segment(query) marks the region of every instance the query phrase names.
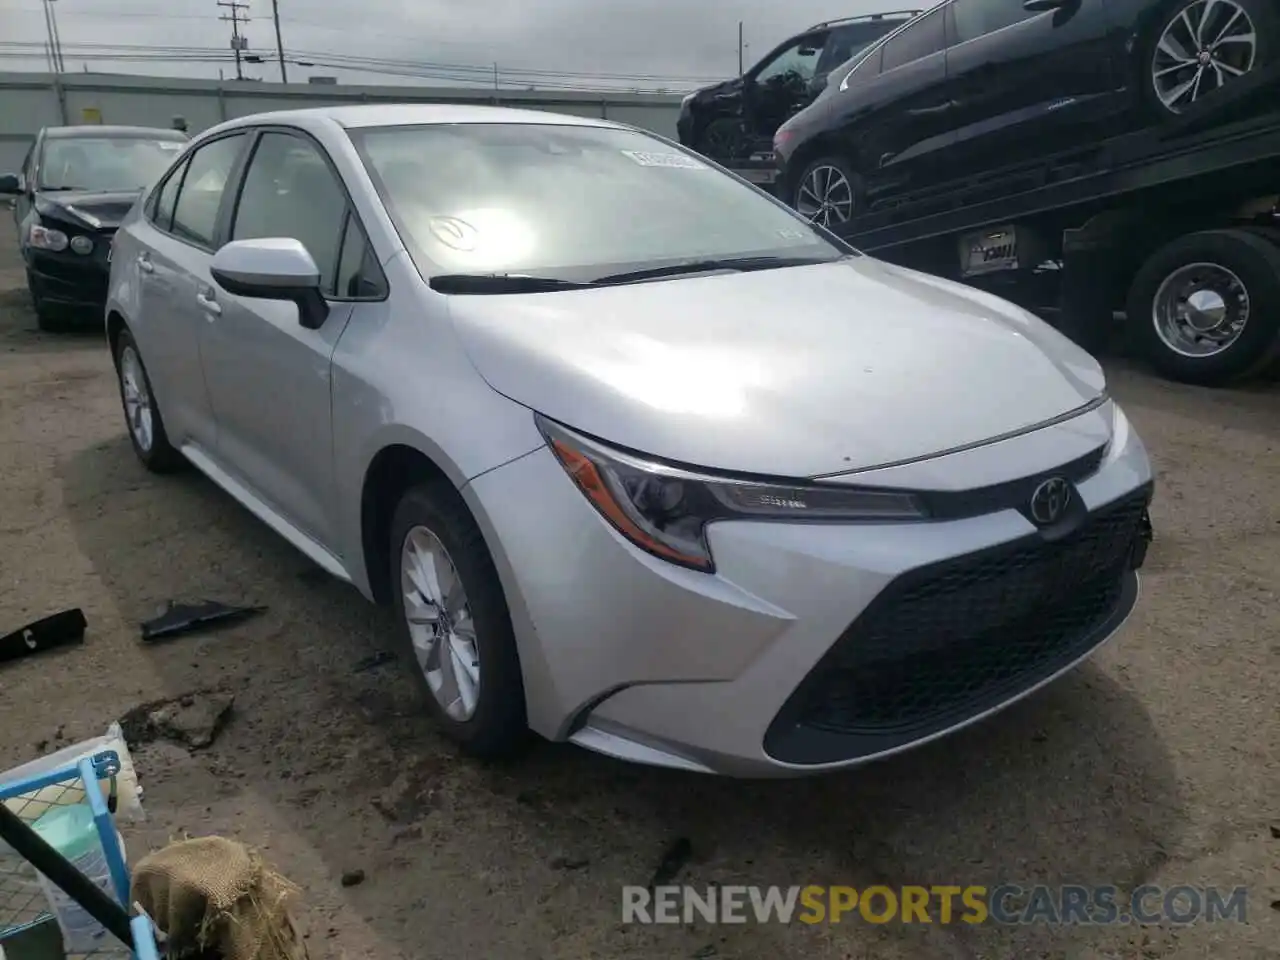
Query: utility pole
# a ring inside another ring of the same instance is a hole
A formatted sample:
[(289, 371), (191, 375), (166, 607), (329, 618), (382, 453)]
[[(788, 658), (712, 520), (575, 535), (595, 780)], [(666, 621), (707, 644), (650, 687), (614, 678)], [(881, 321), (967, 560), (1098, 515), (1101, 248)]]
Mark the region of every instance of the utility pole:
[(281, 32), (281, 28), (278, 7), (278, 0), (272, 0), (272, 13), (276, 38), (277, 50), (282, 82), (287, 84), (287, 74)]
[(57, 27), (56, 18), (52, 4), (54, 0), (43, 0), (43, 8), (49, 40), (49, 46), (54, 73), (60, 73), (65, 72), (65, 64), (62, 57), (59, 32)]
[(240, 24), (248, 22), (250, 18), (246, 15), (241, 16), (240, 11), (248, 9), (248, 3), (237, 0), (216, 0), (216, 5), (221, 8), (225, 8), (230, 11), (229, 15), (222, 15), (218, 18), (225, 22), (230, 22), (232, 31), (231, 44), (235, 56), (236, 74), (237, 80), (243, 80), (242, 61), (242, 54), (247, 46), (247, 40), (240, 32)]

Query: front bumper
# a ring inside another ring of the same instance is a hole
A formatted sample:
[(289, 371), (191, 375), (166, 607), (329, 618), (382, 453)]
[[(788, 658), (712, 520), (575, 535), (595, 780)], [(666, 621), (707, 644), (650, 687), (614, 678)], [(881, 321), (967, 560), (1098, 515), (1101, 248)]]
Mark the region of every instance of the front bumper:
[[(1145, 449), (1120, 412), (1109, 405), (1069, 422), (985, 448), (922, 463), (916, 477), (947, 475), (978, 486), (1052, 471), (1097, 449), (1114, 424), (1114, 437), (1104, 456), (1076, 484), (1082, 519), (1078, 528), (1050, 543), (1016, 508), (915, 524), (805, 525), (736, 521), (713, 524), (707, 531), (718, 569), (714, 576), (674, 567), (635, 549), (597, 515), (544, 449), (473, 480), (469, 492), (503, 578), (518, 637), (531, 725), (538, 732), (625, 759), (692, 770), (743, 776), (792, 776), (853, 766), (932, 740), (1001, 709), (1069, 670), (1115, 632), (1134, 606), (1151, 475)], [(992, 464), (1021, 464), (1021, 472), (1000, 478)], [(910, 467), (893, 469), (903, 486), (912, 486)]]
[(57, 253), (28, 247), (26, 258), (35, 293), (45, 304), (71, 309), (91, 310), (101, 312), (106, 303), (110, 268), (107, 256), (111, 237), (95, 238), (95, 249), (90, 254), (80, 255), (69, 250)]

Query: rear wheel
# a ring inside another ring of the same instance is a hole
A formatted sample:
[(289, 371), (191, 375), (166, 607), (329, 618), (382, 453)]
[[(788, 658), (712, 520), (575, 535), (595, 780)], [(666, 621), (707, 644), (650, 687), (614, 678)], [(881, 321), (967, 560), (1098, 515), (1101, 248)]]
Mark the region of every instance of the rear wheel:
[(1147, 102), (1158, 117), (1176, 116), (1203, 98), (1245, 76), (1255, 73), (1271, 63), (1276, 39), (1277, 14), (1267, 5), (1267, 0), (1175, 0), (1164, 7), (1145, 43), (1143, 82)]
[(185, 457), (171, 445), (144, 366), (137, 345), (128, 329), (121, 331), (117, 338), (115, 357), (120, 394), (130, 440), (138, 458), (148, 470), (157, 473), (170, 473), (185, 466)]
[(1138, 272), (1130, 288), (1126, 318), (1135, 344), (1161, 374), (1176, 381), (1217, 387), (1252, 375), (1267, 367), (1280, 346), (1280, 249), (1264, 238), (1246, 230), (1216, 230), (1191, 234), (1173, 241), (1153, 254)]
[(829, 228), (835, 228), (849, 221), (861, 206), (861, 180), (849, 168), (845, 161), (835, 157), (828, 156), (814, 160), (807, 165), (796, 180), (791, 197), (791, 207), (811, 221)]

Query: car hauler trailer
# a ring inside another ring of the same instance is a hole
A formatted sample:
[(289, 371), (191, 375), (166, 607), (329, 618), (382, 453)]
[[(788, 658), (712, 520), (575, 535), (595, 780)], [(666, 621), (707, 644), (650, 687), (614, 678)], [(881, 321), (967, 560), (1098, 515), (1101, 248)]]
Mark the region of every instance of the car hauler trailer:
[(1280, 63), (1193, 106), (1173, 122), (1093, 143), (1033, 164), (989, 171), (978, 178), (938, 185), (876, 204), (835, 230), (858, 248), (886, 260), (979, 286), (1032, 308), (1058, 307), (1058, 327), (1091, 350), (1111, 337), (1115, 313), (1124, 312), (1127, 343), (1167, 378), (1204, 385), (1222, 385), (1259, 373), (1280, 356), (1280, 68)]

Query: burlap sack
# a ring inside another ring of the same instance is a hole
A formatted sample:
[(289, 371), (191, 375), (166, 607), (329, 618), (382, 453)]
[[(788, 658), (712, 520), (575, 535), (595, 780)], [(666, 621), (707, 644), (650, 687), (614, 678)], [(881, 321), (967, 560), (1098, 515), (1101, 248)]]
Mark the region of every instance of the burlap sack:
[(297, 888), (265, 865), (258, 853), (243, 845), (219, 836), (179, 841), (145, 857), (133, 868), (132, 897), (167, 937), (169, 958), (199, 957), (203, 960), (308, 960), (305, 945), (291, 918), (288, 901)]

